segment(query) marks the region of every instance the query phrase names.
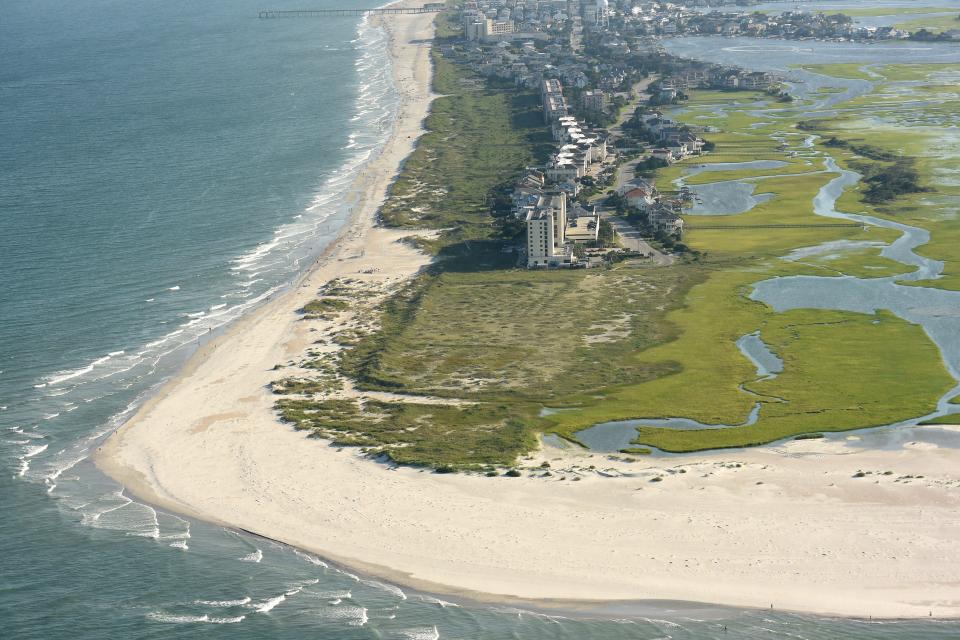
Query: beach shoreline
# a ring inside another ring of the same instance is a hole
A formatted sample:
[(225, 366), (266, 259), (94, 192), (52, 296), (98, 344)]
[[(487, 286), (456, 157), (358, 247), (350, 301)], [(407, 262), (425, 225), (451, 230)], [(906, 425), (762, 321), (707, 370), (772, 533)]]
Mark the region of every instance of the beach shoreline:
[(329, 325), (301, 322), (297, 312), (328, 281), (346, 277), (382, 292), (394, 290), (429, 263), (429, 258), (400, 240), (414, 233), (375, 226), (375, 213), (420, 134), (431, 100), (433, 15), (392, 16), (381, 21), (390, 31), (393, 72), (402, 101), (394, 132), (380, 155), (360, 175), (352, 190), (360, 197), (351, 220), (313, 268), (289, 290), (233, 324), (195, 353), (184, 368), (102, 445), (95, 458), (99, 467), (141, 498), (164, 509), (274, 539), (397, 584), (481, 602), (591, 607), (602, 602), (681, 601), (859, 617), (960, 617), (960, 550), (950, 543), (960, 537), (960, 480), (952, 450), (918, 445), (895, 451), (865, 451), (842, 442), (806, 441), (748, 451), (725, 451), (636, 462), (611, 460), (604, 454), (544, 447), (524, 466), (550, 465), (551, 477), (491, 478), (391, 466), (369, 460), (355, 450), (333, 447), (279, 422), (269, 386), (278, 376), (273, 367), (300, 356)]

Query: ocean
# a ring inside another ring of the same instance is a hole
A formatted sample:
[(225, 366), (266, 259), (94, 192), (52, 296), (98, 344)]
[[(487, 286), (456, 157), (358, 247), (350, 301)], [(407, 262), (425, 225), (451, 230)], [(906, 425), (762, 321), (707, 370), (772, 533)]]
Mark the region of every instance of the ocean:
[[(389, 135), (399, 99), (391, 80), (384, 34), (357, 17), (328, 20), (257, 20), (260, 3), (244, 0), (146, 2), (142, 0), (5, 0), (0, 11), (0, 514), (0, 637), (17, 639), (170, 638), (559, 638), (951, 638), (960, 634), (956, 622), (847, 620), (663, 603), (642, 609), (583, 612), (544, 612), (452, 601), (372, 580), (283, 545), (153, 509), (98, 472), (88, 458), (92, 450), (219, 328), (284, 288), (321, 252), (349, 216), (348, 183)], [(368, 6), (358, 0), (313, 0), (311, 7)]]

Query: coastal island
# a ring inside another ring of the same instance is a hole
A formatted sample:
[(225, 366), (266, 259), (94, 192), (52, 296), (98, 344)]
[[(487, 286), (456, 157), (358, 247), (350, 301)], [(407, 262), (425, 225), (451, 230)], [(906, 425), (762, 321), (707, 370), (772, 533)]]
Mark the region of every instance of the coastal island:
[(296, 284), (219, 335), (102, 447), (97, 464), (139, 496), (162, 507), (275, 539), (401, 584), (481, 600), (576, 606), (611, 600), (679, 600), (856, 616), (960, 616), (958, 521), (960, 481), (950, 437), (957, 429), (960, 360), (954, 170), (957, 63), (797, 62), (779, 72), (683, 55), (655, 37), (664, 24), (604, 3), (507, 15), (486, 3), (455, 2), (442, 12), (371, 17), (391, 35), (394, 80), (403, 101), (389, 142), (355, 179), (352, 223)]

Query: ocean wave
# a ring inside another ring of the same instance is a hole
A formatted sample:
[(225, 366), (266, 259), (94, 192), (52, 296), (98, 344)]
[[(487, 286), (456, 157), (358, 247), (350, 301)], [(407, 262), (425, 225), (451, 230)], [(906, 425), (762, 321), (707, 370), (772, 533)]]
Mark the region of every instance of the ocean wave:
[(260, 603), (247, 606), (258, 613), (267, 613), (286, 600), (286, 594), (281, 594), (281, 595), (268, 599)]
[(431, 604), (435, 604), (443, 608), (453, 607), (458, 609), (460, 605), (442, 600), (437, 598), (425, 595), (421, 595), (417, 597), (423, 602)]
[(255, 551), (241, 558), (240, 557), (240, 561), (254, 563), (260, 563), (263, 557), (263, 553), (260, 549), (256, 549)]
[(294, 550), (295, 555), (301, 558), (314, 565), (319, 566), (327, 569), (329, 565), (318, 558), (309, 554), (302, 552), (298, 550)]
[(95, 360), (83, 367), (77, 369), (59, 372), (46, 379), (46, 383), (50, 385), (57, 385), (90, 372), (96, 367), (107, 362), (111, 359), (111, 355), (106, 355)]
[(179, 291), (181, 286), (177, 285), (176, 286), (170, 287), (166, 290), (171, 291)]
[(224, 624), (229, 624), (242, 622), (246, 616), (228, 617), (212, 617), (208, 615), (180, 615), (170, 614), (163, 612), (151, 612), (146, 615), (146, 618), (157, 622), (168, 623), (201, 623)]
[(365, 625), (369, 620), (367, 607), (357, 606), (350, 605), (350, 606), (337, 607), (324, 611), (322, 616), (327, 619), (345, 623), (351, 626), (361, 627)]
[(251, 602), (252, 598), (248, 596), (241, 599), (227, 600), (198, 600), (194, 601), (194, 604), (214, 607), (223, 608), (242, 606)]
[(57, 461), (62, 463), (58, 465), (55, 462), (52, 466), (53, 470), (43, 477), (43, 481), (47, 486), (47, 494), (51, 493), (57, 486), (56, 480), (64, 473), (86, 459), (87, 456), (84, 454), (79, 457), (69, 460), (64, 463), (61, 459)]
[[(157, 511), (151, 506), (135, 501), (127, 496), (122, 488), (114, 492), (102, 496), (96, 501), (81, 508), (81, 524), (95, 528), (104, 529), (122, 532), (126, 535), (161, 540), (161, 534)], [(178, 536), (172, 539), (183, 541), (182, 537)]]
[(439, 640), (440, 636), (437, 627), (431, 627), (419, 628), (402, 630), (401, 632), (407, 640)]
[(27, 447), (25, 452), (22, 457), (26, 459), (34, 457), (47, 450), (50, 444), (43, 444), (30, 447)]
[(321, 592), (309, 591), (304, 591), (303, 593), (320, 599), (333, 600), (341, 601), (345, 599), (352, 599), (352, 592), (348, 590), (341, 590), (339, 591), (325, 591)]
[(372, 580), (368, 580), (358, 579), (359, 582), (363, 584), (391, 594), (403, 600), (407, 600), (407, 595), (398, 587), (388, 584)]

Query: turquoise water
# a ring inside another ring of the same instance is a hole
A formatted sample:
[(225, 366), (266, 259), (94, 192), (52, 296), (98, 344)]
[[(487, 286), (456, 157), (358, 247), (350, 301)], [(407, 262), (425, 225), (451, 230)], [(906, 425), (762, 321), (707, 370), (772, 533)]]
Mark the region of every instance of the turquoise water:
[[(281, 545), (156, 510), (129, 497), (89, 463), (89, 451), (216, 329), (284, 287), (329, 241), (349, 213), (346, 185), (388, 134), (398, 99), (389, 77), (382, 34), (355, 19), (258, 21), (259, 2), (244, 0), (190, 2), (6, 0), (0, 8), (0, 524), (0, 637), (21, 639), (152, 638), (727, 638), (955, 638), (957, 626), (933, 621), (878, 623), (696, 607), (667, 603), (559, 616), (515, 609), (446, 602), (352, 574)], [(314, 0), (310, 6), (364, 6), (359, 0)]]

